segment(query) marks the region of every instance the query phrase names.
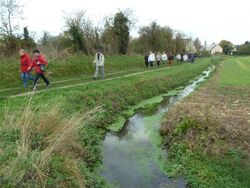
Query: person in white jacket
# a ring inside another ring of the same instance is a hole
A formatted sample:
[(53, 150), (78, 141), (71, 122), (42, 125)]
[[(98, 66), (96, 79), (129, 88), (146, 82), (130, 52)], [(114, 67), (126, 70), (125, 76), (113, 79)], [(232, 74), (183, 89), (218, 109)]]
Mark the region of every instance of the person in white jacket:
[(176, 57), (178, 62), (182, 61), (181, 60), (181, 56), (179, 52)]
[(96, 66), (96, 70), (95, 73), (93, 77), (94, 80), (98, 78), (99, 69), (101, 69), (102, 79), (104, 79), (105, 75), (104, 69), (104, 65), (105, 59), (103, 54), (99, 49), (95, 55), (95, 58), (93, 62), (93, 64), (97, 65)]
[(155, 60), (155, 54), (153, 53), (152, 52), (151, 50), (148, 58), (148, 61), (151, 67), (153, 67)]
[(166, 63), (168, 59), (168, 57), (166, 53), (164, 51), (161, 56), (161, 59), (163, 63)]

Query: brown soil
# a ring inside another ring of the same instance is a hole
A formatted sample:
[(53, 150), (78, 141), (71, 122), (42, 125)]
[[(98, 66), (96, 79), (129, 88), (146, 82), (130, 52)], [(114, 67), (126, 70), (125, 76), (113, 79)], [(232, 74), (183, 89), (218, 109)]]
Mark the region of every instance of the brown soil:
[(219, 69), (213, 77), (190, 96), (185, 99), (173, 108), (170, 111), (166, 116), (161, 128), (161, 133), (165, 138), (166, 145), (171, 145), (175, 140), (174, 133), (175, 126), (185, 118), (190, 118), (197, 122), (199, 126), (195, 128), (190, 128), (184, 136), (183, 134), (183, 139), (189, 144), (190, 150), (198, 147), (203, 149), (207, 153), (219, 155), (222, 155), (230, 149), (234, 149), (242, 151), (248, 155), (250, 155), (250, 88), (237, 87), (229, 87), (225, 88), (219, 87)]

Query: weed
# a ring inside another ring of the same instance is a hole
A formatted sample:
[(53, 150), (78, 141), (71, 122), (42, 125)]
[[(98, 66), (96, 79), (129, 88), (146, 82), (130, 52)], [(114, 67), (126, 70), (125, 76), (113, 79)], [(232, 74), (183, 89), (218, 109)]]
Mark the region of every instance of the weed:
[(1, 185), (18, 186), (36, 186), (43, 187), (47, 186), (76, 187), (84, 187), (84, 177), (79, 166), (81, 162), (81, 156), (85, 156), (85, 149), (78, 144), (78, 130), (82, 128), (88, 122), (94, 117), (93, 115), (100, 109), (96, 109), (84, 115), (73, 115), (69, 118), (65, 118), (61, 117), (59, 107), (56, 106), (47, 112), (34, 110), (28, 105), (19, 115), (14, 117), (12, 113), (8, 113), (5, 117), (6, 118), (0, 129), (1, 138), (0, 147), (1, 147), (0, 166)]

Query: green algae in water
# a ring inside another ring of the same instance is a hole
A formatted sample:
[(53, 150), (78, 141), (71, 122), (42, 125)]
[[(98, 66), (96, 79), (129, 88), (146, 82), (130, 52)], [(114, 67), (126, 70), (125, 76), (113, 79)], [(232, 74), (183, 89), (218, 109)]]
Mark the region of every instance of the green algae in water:
[(179, 91), (184, 89), (186, 87), (182, 86), (179, 86), (181, 87), (177, 87), (175, 90)]
[(164, 95), (167, 97), (179, 95), (178, 94), (182, 91), (178, 90), (180, 91), (176, 90), (172, 90), (170, 91), (166, 94)]
[(120, 115), (114, 123), (110, 125), (107, 129), (113, 132), (119, 132), (123, 127), (126, 122), (126, 118), (124, 116)]
[(146, 109), (145, 112), (150, 113), (157, 108), (157, 107), (162, 100), (163, 102), (164, 97), (168, 95), (167, 94), (163, 94), (149, 99), (144, 100), (136, 105), (131, 107), (130, 106), (128, 110), (122, 112), (121, 114), (114, 123), (110, 125), (107, 129), (113, 132), (117, 132), (121, 131), (121, 130), (126, 122), (126, 119), (130, 117), (135, 114), (136, 110), (141, 109)]
[(153, 113), (164, 99), (166, 97), (174, 96), (178, 95), (181, 91), (180, 89), (184, 87), (179, 87), (179, 90), (172, 90), (168, 92), (166, 93), (168, 94), (164, 94), (148, 99), (142, 101), (136, 105), (129, 107), (129, 109), (125, 111), (121, 112), (121, 114), (114, 123), (109, 126), (108, 127), (107, 129), (113, 132), (120, 132), (126, 122), (126, 119), (132, 116), (138, 111), (145, 114), (145, 115), (149, 115)]

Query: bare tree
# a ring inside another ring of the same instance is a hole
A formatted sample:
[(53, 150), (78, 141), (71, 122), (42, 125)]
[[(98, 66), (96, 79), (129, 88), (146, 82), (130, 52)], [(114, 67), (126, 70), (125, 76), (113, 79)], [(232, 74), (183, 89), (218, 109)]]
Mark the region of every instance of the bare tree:
[(200, 39), (198, 38), (197, 37), (194, 41), (194, 43), (196, 50), (200, 50), (202, 46), (201, 43)]
[(18, 21), (19, 21), (23, 19), (21, 15), (22, 15), (23, 11), (22, 10), (23, 7), (20, 1), (18, 0), (1, 0), (0, 5), (0, 19), (1, 23), (0, 28), (1, 34), (4, 35), (13, 36), (16, 31), (18, 30), (19, 26)]

